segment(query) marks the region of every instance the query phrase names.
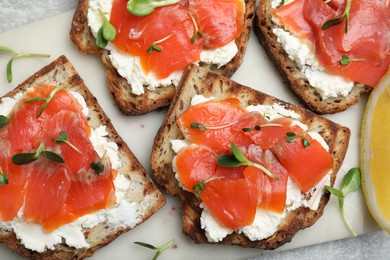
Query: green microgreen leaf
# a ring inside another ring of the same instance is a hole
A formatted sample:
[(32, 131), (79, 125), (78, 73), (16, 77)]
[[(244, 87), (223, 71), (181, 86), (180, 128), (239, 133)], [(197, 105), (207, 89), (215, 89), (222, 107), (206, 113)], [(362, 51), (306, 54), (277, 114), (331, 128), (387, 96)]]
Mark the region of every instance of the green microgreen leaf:
[(64, 159), (58, 154), (51, 151), (43, 151), (44, 156), (50, 160), (60, 163), (65, 163)]
[(279, 4), (276, 8), (279, 8), (283, 6), (285, 2), (284, 0), (281, 0)]
[(310, 140), (308, 138), (304, 137), (302, 139), (302, 143), (305, 148), (309, 146), (310, 146)]
[(59, 137), (53, 138), (51, 139), (57, 143), (63, 144), (67, 144), (69, 146), (73, 149), (80, 154), (82, 154), (83, 153), (68, 140), (68, 136), (67, 132), (63, 131), (62, 130), (59, 134)]
[(189, 15), (191, 19), (194, 26), (194, 33), (191, 39), (191, 43), (194, 44), (196, 40), (197, 37), (202, 38), (203, 38), (203, 34), (200, 32), (197, 24), (195, 20), (195, 19), (191, 13), (189, 13)]
[(204, 180), (200, 180), (197, 184), (193, 186), (193, 190), (195, 191), (196, 195), (198, 195), (202, 193), (202, 192), (206, 187), (206, 182)]
[(156, 7), (166, 6), (169, 5), (174, 4), (180, 1), (181, 0), (129, 0), (127, 4), (127, 11), (136, 16), (144, 16), (148, 15), (152, 13)]
[(268, 169), (261, 165), (253, 162), (246, 158), (245, 156), (236, 145), (232, 142), (231, 141), (230, 145), (233, 155), (222, 155), (217, 158), (217, 164), (218, 164), (225, 167), (238, 167), (243, 165), (256, 167), (262, 171), (268, 176), (273, 179), (278, 180), (279, 178), (268, 170)]
[(346, 55), (342, 55), (342, 59), (339, 60), (339, 63), (344, 66), (350, 65), (349, 64), (350, 62), (365, 61), (367, 60), (363, 58), (355, 58), (351, 59)]
[(12, 121), (5, 116), (4, 115), (0, 115), (0, 128), (1, 128), (10, 122)]
[(91, 166), (91, 168), (96, 172), (94, 173), (99, 174), (103, 172), (104, 170), (104, 164), (100, 161), (96, 161), (92, 162), (90, 166)]
[(103, 22), (99, 30), (98, 31), (96, 38), (96, 45), (101, 48), (105, 48), (107, 45), (109, 41), (113, 41), (116, 37), (116, 30), (114, 26), (108, 21), (103, 11), (99, 8), (98, 11), (101, 18)]
[(201, 131), (202, 131), (202, 132), (206, 130), (206, 128), (203, 124), (192, 122), (190, 125), (190, 127), (194, 129), (197, 128)]
[(295, 141), (297, 137), (297, 135), (293, 132), (287, 132), (286, 135), (286, 142), (291, 143)]
[(51, 151), (46, 151), (44, 142), (41, 142), (38, 148), (35, 152), (23, 153), (15, 154), (12, 158), (12, 162), (17, 165), (22, 165), (30, 163), (36, 161), (42, 154), (48, 159), (56, 162), (63, 163), (65, 162), (63, 158), (59, 155)]
[(224, 125), (216, 126), (206, 126), (203, 124), (195, 122), (191, 122), (190, 127), (194, 129), (194, 128), (198, 128), (202, 132), (206, 130), (218, 130), (229, 127), (235, 124), (237, 122), (232, 122)]
[(173, 246), (175, 242), (175, 241), (173, 238), (172, 240), (161, 246), (157, 247), (147, 243), (141, 242), (133, 242), (136, 244), (147, 248), (156, 251), (156, 253), (154, 257), (153, 256), (153, 260), (155, 260), (167, 249)]
[(336, 17), (328, 20), (322, 25), (322, 30), (325, 30), (329, 28), (330, 27), (337, 25), (341, 23), (345, 20), (345, 33), (349, 32), (348, 31), (349, 21), (349, 16), (351, 5), (352, 0), (347, 0), (345, 9), (343, 13), (340, 17)]
[(163, 42), (171, 37), (174, 34), (171, 34), (163, 38), (152, 43), (150, 47), (147, 50), (148, 53), (153, 53), (154, 51), (161, 52), (162, 50), (163, 49), (159, 46), (157, 45), (162, 42)]
[(10, 84), (12, 82), (13, 78), (12, 66), (15, 59), (22, 58), (49, 58), (50, 56), (51, 55), (43, 54), (30, 53), (22, 52), (4, 46), (0, 46), (0, 51), (13, 53), (14, 54), (10, 60), (8, 62), (6, 68), (6, 74), (7, 80)]
[(0, 186), (5, 186), (3, 185), (9, 184), (9, 182), (8, 175), (6, 173), (5, 174), (1, 168), (0, 169)]
[(67, 84), (63, 84), (53, 89), (46, 98), (42, 97), (36, 97), (26, 100), (26, 102), (34, 102), (38, 101), (45, 100), (45, 101), (42, 105), (39, 111), (38, 111), (36, 116), (39, 117), (42, 113), (48, 104), (53, 98), (57, 92), (61, 90), (69, 87), (69, 85)]
[(261, 130), (261, 126), (259, 125), (254, 126), (256, 127), (248, 128), (242, 128), (243, 133), (244, 132), (248, 132), (256, 130), (258, 131)]
[(359, 189), (361, 184), (361, 174), (360, 169), (355, 167), (356, 168), (351, 168), (344, 177), (342, 182), (342, 186), (341, 189), (337, 189), (333, 187), (329, 186), (325, 186), (326, 191), (327, 190), (337, 197), (338, 197), (339, 209), (340, 214), (345, 224), (351, 233), (355, 236), (357, 236), (357, 234), (349, 222), (345, 214), (344, 207), (344, 203), (345, 197), (348, 193), (353, 192)]

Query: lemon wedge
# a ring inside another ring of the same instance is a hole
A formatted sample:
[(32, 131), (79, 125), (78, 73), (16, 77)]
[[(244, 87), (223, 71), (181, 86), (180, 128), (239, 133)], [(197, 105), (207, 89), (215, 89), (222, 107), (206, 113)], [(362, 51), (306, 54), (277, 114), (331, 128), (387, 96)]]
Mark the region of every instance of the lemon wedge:
[(390, 69), (372, 92), (368, 100), (365, 110), (362, 123), (360, 148), (360, 153), (362, 177), (362, 187), (367, 205), (372, 215), (379, 225), (390, 234)]

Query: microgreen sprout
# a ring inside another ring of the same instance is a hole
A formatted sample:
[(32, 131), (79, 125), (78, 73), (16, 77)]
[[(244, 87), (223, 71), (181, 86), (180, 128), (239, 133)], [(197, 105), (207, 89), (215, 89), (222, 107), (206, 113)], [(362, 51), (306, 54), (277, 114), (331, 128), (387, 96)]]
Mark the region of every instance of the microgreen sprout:
[(202, 38), (203, 38), (203, 35), (199, 30), (198, 26), (195, 20), (195, 19), (191, 13), (189, 13), (189, 15), (193, 23), (194, 27), (194, 33), (191, 39), (191, 43), (194, 44), (196, 40), (197, 37)]
[(293, 143), (297, 138), (301, 138), (302, 139), (302, 143), (305, 148), (309, 146), (310, 146), (310, 140), (304, 136), (311, 130), (309, 130), (302, 133), (302, 134), (298, 136), (296, 133), (292, 132), (287, 132), (286, 135), (286, 142), (291, 143)]
[(242, 131), (245, 132), (253, 131), (255, 130), (259, 131), (260, 130), (264, 127), (279, 126), (284, 126), (281, 124), (277, 124), (269, 123), (271, 124), (255, 125), (254, 127), (248, 128), (242, 128)]
[(190, 127), (194, 129), (197, 128), (202, 132), (206, 130), (217, 130), (229, 127), (235, 124), (236, 124), (236, 122), (232, 122), (224, 125), (218, 126), (206, 126), (200, 123), (192, 122), (190, 125)]
[(106, 152), (108, 151), (105, 150), (101, 159), (96, 161), (92, 162), (90, 166), (94, 170), (96, 174), (99, 174), (103, 172), (105, 167), (104, 166), (103, 161), (106, 155)]
[(62, 144), (66, 144), (70, 146), (73, 149), (80, 154), (82, 154), (83, 153), (68, 140), (68, 133), (64, 131), (61, 131), (59, 134), (59, 136), (55, 138), (53, 138), (51, 139), (57, 143)]
[(350, 65), (349, 64), (350, 62), (365, 61), (367, 60), (363, 58), (352, 58), (352, 59), (350, 58), (346, 55), (342, 55), (342, 59), (339, 60), (339, 63), (344, 66)]
[(202, 192), (206, 187), (206, 181), (204, 180), (200, 180), (197, 184), (193, 186), (193, 190), (195, 191), (196, 195), (198, 195), (202, 193)]
[(96, 45), (101, 48), (105, 48), (107, 45), (109, 41), (113, 41), (115, 39), (116, 35), (116, 30), (114, 26), (108, 21), (105, 15), (101, 9), (100, 8), (98, 9), (99, 15), (100, 15), (103, 22), (102, 25), (99, 30), (96, 37)]
[(133, 242), (136, 244), (153, 250), (157, 252), (156, 253), (154, 257), (153, 256), (153, 260), (155, 260), (167, 249), (173, 246), (175, 242), (175, 241), (173, 238), (172, 240), (161, 246), (157, 247), (147, 243), (141, 242)]
[(352, 0), (347, 0), (345, 9), (342, 15), (338, 17), (327, 20), (322, 26), (322, 30), (324, 30), (328, 28), (339, 24), (345, 19), (345, 33), (349, 32), (348, 31), (349, 21), (349, 16), (351, 5)]
[(238, 167), (243, 165), (256, 167), (262, 171), (271, 178), (275, 180), (278, 180), (278, 176), (275, 175), (268, 170), (268, 169), (261, 165), (251, 161), (244, 156), (244, 155), (236, 145), (232, 142), (231, 141), (230, 145), (233, 155), (222, 155), (217, 158), (217, 164), (222, 165), (220, 166), (235, 168), (233, 167)]
[(42, 105), (36, 116), (39, 117), (42, 113), (48, 104), (53, 98), (57, 92), (61, 90), (69, 87), (69, 85), (67, 84), (63, 84), (53, 89), (46, 98), (44, 97), (37, 97), (26, 100), (27, 103), (40, 101), (44, 100), (45, 101)]
[(10, 122), (12, 121), (5, 116), (4, 115), (0, 115), (0, 128), (1, 128)]
[(173, 34), (171, 34), (163, 38), (152, 43), (150, 47), (147, 49), (147, 53), (153, 53), (154, 51), (161, 52), (162, 50), (162, 49), (158, 44), (170, 38)]
[(49, 151), (45, 150), (45, 146), (44, 142), (40, 142), (40, 144), (38, 148), (35, 152), (15, 154), (12, 158), (12, 162), (17, 165), (22, 165), (30, 163), (36, 161), (42, 155), (43, 155), (48, 159), (56, 162), (63, 163), (65, 162), (63, 158), (59, 155), (51, 151)]
[(282, 7), (284, 5), (285, 1), (283, 0), (281, 0), (278, 6), (276, 7), (278, 8)]
[(0, 46), (0, 51), (13, 53), (15, 55), (8, 61), (7, 65), (6, 70), (7, 81), (10, 83), (11, 83), (13, 79), (12, 66), (14, 60), (20, 58), (48, 58), (51, 56), (47, 54), (41, 54), (31, 53), (21, 52), (4, 46)]
[(0, 186), (3, 186), (9, 183), (8, 175), (4, 173), (2, 169), (0, 167)]
[(356, 168), (351, 168), (344, 177), (342, 182), (342, 186), (340, 190), (335, 188), (331, 186), (325, 186), (325, 189), (338, 198), (339, 207), (339, 211), (341, 215), (344, 222), (351, 233), (355, 236), (357, 236), (357, 234), (349, 222), (345, 214), (344, 209), (344, 201), (345, 197), (347, 194), (355, 191), (358, 190), (361, 184), (361, 174), (360, 169), (355, 167)]
[(136, 16), (145, 16), (151, 14), (157, 6), (158, 7), (165, 6), (174, 4), (179, 2), (181, 0), (129, 0), (127, 3), (127, 8), (128, 12)]

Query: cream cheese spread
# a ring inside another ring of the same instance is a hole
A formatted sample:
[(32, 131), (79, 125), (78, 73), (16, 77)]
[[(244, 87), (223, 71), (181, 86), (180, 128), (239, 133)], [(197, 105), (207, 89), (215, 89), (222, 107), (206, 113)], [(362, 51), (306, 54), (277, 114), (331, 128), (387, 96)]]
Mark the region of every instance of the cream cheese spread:
[[(129, 202), (124, 199), (126, 193), (130, 186), (130, 181), (122, 174), (119, 173), (114, 181), (116, 199), (116, 203), (113, 208), (99, 210), (92, 214), (85, 215), (70, 223), (60, 227), (50, 233), (46, 233), (40, 224), (28, 223), (24, 220), (23, 213), (23, 206), (19, 211), (17, 217), (11, 221), (0, 221), (0, 229), (14, 232), (16, 236), (26, 248), (39, 252), (43, 252), (47, 249), (54, 249), (55, 245), (64, 241), (67, 245), (77, 248), (88, 248), (89, 246), (84, 236), (83, 228), (92, 228), (100, 223), (105, 222), (116, 227), (133, 227), (140, 222), (139, 212), (143, 212), (142, 203), (138, 205), (134, 202)], [(101, 125), (95, 129), (92, 129), (90, 140), (94, 148), (101, 157), (106, 150), (107, 155), (111, 162), (113, 169), (118, 169), (121, 165), (118, 152), (118, 147), (116, 143), (109, 141), (106, 137), (108, 134), (104, 125)], [(18, 101), (22, 99), (25, 93), (19, 93), (12, 97), (5, 97), (0, 100), (0, 115), (7, 116)], [(74, 91), (69, 91), (73, 96), (81, 104), (83, 114), (87, 116), (89, 111), (83, 96)], [(151, 199), (146, 196), (145, 200)]]
[[(157, 78), (153, 72), (146, 74), (142, 70), (139, 57), (133, 56), (127, 53), (124, 53), (118, 50), (114, 45), (109, 42), (106, 49), (110, 51), (109, 57), (113, 65), (121, 76), (126, 79), (131, 86), (133, 94), (140, 95), (144, 93), (144, 85), (150, 90), (153, 90), (159, 87), (165, 87), (172, 84), (177, 86), (182, 75), (183, 71), (176, 71), (167, 77), (162, 79)], [(226, 45), (213, 50), (205, 50), (200, 53), (200, 62), (207, 64), (214, 64), (218, 67), (221, 67), (226, 64), (235, 56), (238, 51), (237, 45), (232, 41)], [(97, 9), (101, 9), (109, 21), (110, 18), (112, 5), (112, 0), (90, 0), (87, 17), (88, 17), (88, 24), (91, 29), (92, 33), (95, 37), (102, 24), (102, 20)]]
[[(236, 231), (237, 233), (241, 233), (248, 237), (252, 241), (264, 239), (275, 233), (287, 213), (302, 206), (307, 207), (313, 210), (317, 209), (323, 193), (323, 187), (330, 184), (330, 171), (318, 184), (305, 194), (303, 194), (297, 184), (290, 178), (288, 177), (286, 205), (284, 212), (281, 214), (261, 209), (257, 209), (255, 218), (252, 224)], [(222, 241), (224, 237), (234, 232), (234, 230), (227, 228), (219, 223), (203, 203), (200, 205), (203, 208), (200, 221), (202, 229), (204, 229), (207, 238), (209, 242), (217, 242)], [(276, 103), (272, 105), (253, 105), (246, 107), (249, 112), (256, 111), (272, 119), (283, 117), (288, 117), (292, 119), (294, 124), (300, 126), (304, 131), (308, 130), (307, 126), (299, 121), (300, 115)], [(190, 145), (194, 145), (185, 140), (171, 140), (172, 150), (177, 154), (182, 149)], [(313, 139), (316, 139), (328, 152), (329, 148), (324, 139), (318, 133), (310, 131), (309, 134)], [(214, 99), (213, 97), (207, 98), (201, 95), (197, 95), (192, 98), (191, 104), (194, 105)], [(175, 174), (180, 186), (182, 186), (177, 171), (177, 169), (174, 157), (172, 164)]]

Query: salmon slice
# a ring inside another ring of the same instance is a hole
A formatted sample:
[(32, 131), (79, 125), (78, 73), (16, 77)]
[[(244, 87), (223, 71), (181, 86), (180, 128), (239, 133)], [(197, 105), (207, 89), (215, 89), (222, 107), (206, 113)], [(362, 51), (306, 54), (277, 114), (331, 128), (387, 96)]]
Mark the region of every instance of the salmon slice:
[[(243, 116), (247, 113), (246, 109), (240, 106), (240, 100), (233, 98), (222, 100), (213, 100), (201, 103), (191, 107), (185, 111), (178, 117), (177, 122), (186, 139), (193, 143), (206, 145), (213, 149), (217, 153), (221, 153), (230, 150), (230, 142), (232, 142), (239, 146), (244, 146), (249, 145), (253, 141), (243, 132), (232, 131), (231, 125), (237, 122)], [(194, 123), (203, 125), (207, 129), (194, 128), (190, 126)]]
[(306, 147), (303, 146), (302, 138), (298, 138), (294, 141), (290, 143), (288, 142), (279, 142), (272, 150), (280, 162), (287, 170), (289, 175), (292, 179), (300, 188), (303, 192), (307, 192), (312, 188), (332, 169), (333, 163), (333, 157), (323, 148), (319, 142), (313, 139), (308, 135), (304, 136), (310, 141), (310, 145)]
[(239, 36), (242, 31), (243, 25), (243, 21), (245, 10), (245, 6), (244, 1), (238, 0), (189, 0), (189, 8), (198, 24), (200, 31), (205, 38), (204, 48), (209, 49), (220, 47), (232, 41)]
[[(110, 19), (110, 23), (117, 29), (116, 39), (112, 42), (120, 51), (139, 57), (143, 71), (146, 73), (152, 72), (159, 78), (164, 78), (176, 71), (181, 71), (189, 64), (199, 61), (200, 57), (200, 52), (204, 49), (209, 49), (225, 45), (236, 38), (241, 33), (243, 25), (244, 5), (243, 0), (229, 0), (195, 1), (183, 0), (176, 4), (166, 6), (157, 8), (149, 15), (141, 17), (135, 16), (129, 13), (126, 7), (128, 0), (118, 0), (113, 2)], [(154, 43), (158, 46), (159, 50), (147, 51)], [(197, 35), (195, 29), (197, 26), (204, 37)], [(191, 39), (196, 35), (195, 41)]]
[[(345, 20), (340, 24), (329, 28), (325, 30), (322, 29), (323, 24), (330, 19), (340, 16), (344, 12), (345, 6), (345, 2), (335, 1), (328, 3), (321, 0), (298, 0), (275, 10), (274, 13), (285, 26), (293, 31), (297, 36), (307, 38), (315, 44), (315, 51), (321, 65), (329, 72), (333, 74), (341, 75), (352, 81), (366, 84), (373, 87), (377, 84), (379, 80), (387, 71), (390, 64), (390, 48), (389, 44), (390, 30), (390, 2), (365, 0), (352, 2), (349, 15), (350, 19), (348, 29), (348, 33), (345, 33)], [(343, 55), (347, 56), (351, 59), (362, 59), (365, 61), (359, 61), (351, 62), (346, 66), (339, 63)]]
[(245, 226), (250, 225), (253, 221), (255, 216), (257, 205), (257, 192), (256, 187), (252, 182), (252, 181), (246, 178), (236, 179), (227, 179), (217, 179), (207, 182), (205, 188), (199, 196), (216, 219), (225, 226), (231, 229), (236, 230)]
[[(243, 132), (252, 139), (254, 143), (259, 145), (263, 149), (270, 149), (277, 143), (284, 139), (286, 134), (289, 130), (292, 122), (290, 119), (283, 117), (277, 118), (273, 120), (267, 120), (261, 113), (257, 112), (251, 112), (240, 119), (236, 125), (232, 126), (232, 129), (239, 132)], [(257, 125), (261, 129), (254, 129)], [(249, 129), (251, 130), (244, 130)]]
[[(0, 196), (7, 197), (7, 202), (0, 204), (0, 215), (2, 220), (12, 220), (23, 206), (23, 215), (28, 222), (41, 224), (45, 230), (49, 232), (83, 215), (112, 205), (115, 201), (113, 178), (110, 162), (106, 157), (103, 161), (104, 171), (98, 175), (91, 168), (91, 162), (102, 160), (97, 154), (88, 138), (91, 130), (86, 119), (80, 110), (81, 106), (68, 91), (64, 90), (57, 92), (38, 118), (37, 114), (44, 101), (26, 102), (29, 98), (40, 97), (46, 98), (55, 86), (42, 85), (27, 94), (13, 109), (8, 117), (12, 121), (0, 130), (0, 144), (8, 150), (0, 152), (0, 167), (9, 176), (9, 184), (4, 186), (0, 190)], [(65, 163), (60, 163), (52, 161), (43, 156), (36, 161), (23, 165), (15, 165), (12, 161), (12, 157), (17, 153), (34, 152), (42, 141), (45, 145), (45, 150), (54, 152), (64, 157)], [(67, 144), (60, 144), (53, 141), (63, 130), (68, 134), (68, 140), (81, 151), (81, 155)]]

